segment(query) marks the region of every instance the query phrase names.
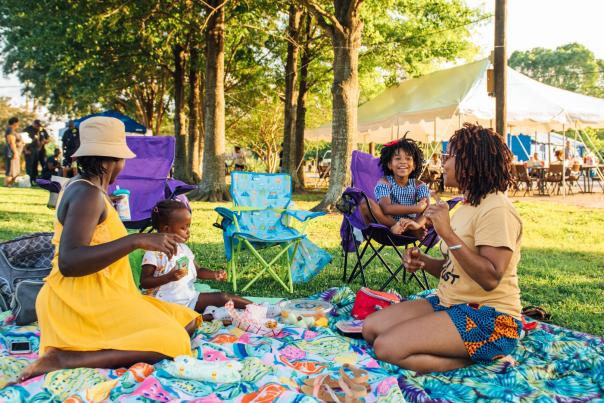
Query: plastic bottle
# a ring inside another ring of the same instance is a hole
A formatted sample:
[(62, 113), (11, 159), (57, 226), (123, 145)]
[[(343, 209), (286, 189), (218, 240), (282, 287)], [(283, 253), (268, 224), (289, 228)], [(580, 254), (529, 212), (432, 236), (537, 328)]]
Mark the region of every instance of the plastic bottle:
[(112, 194), (114, 196), (122, 196), (115, 202), (116, 206), (116, 209), (121, 220), (124, 221), (130, 221), (131, 219), (130, 207), (129, 203), (130, 191), (126, 189), (119, 189), (119, 185)]

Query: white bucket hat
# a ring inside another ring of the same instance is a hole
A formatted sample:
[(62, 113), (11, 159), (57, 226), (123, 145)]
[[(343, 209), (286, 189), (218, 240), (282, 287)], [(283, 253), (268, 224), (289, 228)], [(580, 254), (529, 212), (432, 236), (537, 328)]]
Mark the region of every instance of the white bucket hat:
[(93, 156), (99, 156), (130, 159), (136, 156), (129, 148), (126, 143), (125, 127), (123, 122), (116, 118), (101, 116), (96, 116), (84, 120), (80, 125), (80, 146), (72, 156), (74, 157)]

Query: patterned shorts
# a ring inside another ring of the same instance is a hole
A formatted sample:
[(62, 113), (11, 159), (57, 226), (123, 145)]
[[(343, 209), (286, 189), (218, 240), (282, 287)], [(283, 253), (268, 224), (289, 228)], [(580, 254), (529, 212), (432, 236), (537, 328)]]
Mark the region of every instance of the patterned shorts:
[(471, 304), (459, 304), (449, 307), (441, 306), (438, 296), (431, 296), (425, 299), (431, 304), (435, 312), (443, 311), (448, 314), (460, 334), (466, 349), (472, 361), (480, 363), (487, 363), (510, 354), (517, 345), (522, 327), (522, 323), (509, 315), (498, 312), (493, 308), (485, 305)]

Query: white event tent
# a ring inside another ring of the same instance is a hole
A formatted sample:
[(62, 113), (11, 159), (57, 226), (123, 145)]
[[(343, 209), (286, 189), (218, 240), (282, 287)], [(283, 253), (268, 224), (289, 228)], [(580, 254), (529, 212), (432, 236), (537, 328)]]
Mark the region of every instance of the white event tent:
[[(383, 143), (403, 136), (409, 130), (408, 136), (422, 142), (447, 140), (453, 132), (465, 122), (477, 122), (487, 127), (495, 127), (495, 99), (487, 94), (487, 71), (490, 64), (487, 58), (476, 62), (439, 71), (416, 78), (407, 80), (387, 89), (376, 97), (360, 106), (358, 110), (358, 132), (355, 143)], [(579, 94), (546, 85), (508, 68), (507, 75), (507, 120), (510, 134), (544, 132), (567, 128), (604, 127), (604, 100)], [(331, 139), (331, 123), (315, 129), (308, 129), (305, 134), (307, 140)]]

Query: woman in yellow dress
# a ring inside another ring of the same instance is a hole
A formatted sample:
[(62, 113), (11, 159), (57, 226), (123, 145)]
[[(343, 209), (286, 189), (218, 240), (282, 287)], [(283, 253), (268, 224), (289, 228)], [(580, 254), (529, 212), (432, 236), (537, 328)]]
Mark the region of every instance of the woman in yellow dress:
[(126, 144), (124, 124), (115, 118), (92, 117), (83, 122), (80, 128), (81, 145), (74, 155), (79, 165), (80, 175), (70, 181), (64, 190), (58, 209), (53, 242), (56, 246), (52, 270), (37, 298), (36, 309), (41, 333), (40, 358), (23, 371), (20, 381), (54, 370), (81, 367), (110, 368), (128, 366), (137, 362), (154, 363), (166, 358), (191, 354), (190, 335), (202, 319), (197, 312), (183, 306), (164, 302), (141, 294), (133, 281), (127, 254), (137, 249), (160, 251), (171, 257), (176, 251), (178, 242), (184, 242), (178, 235), (161, 233), (128, 235), (107, 194), (108, 185), (113, 183), (123, 167), (126, 159), (135, 157)]

